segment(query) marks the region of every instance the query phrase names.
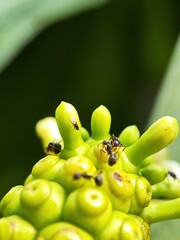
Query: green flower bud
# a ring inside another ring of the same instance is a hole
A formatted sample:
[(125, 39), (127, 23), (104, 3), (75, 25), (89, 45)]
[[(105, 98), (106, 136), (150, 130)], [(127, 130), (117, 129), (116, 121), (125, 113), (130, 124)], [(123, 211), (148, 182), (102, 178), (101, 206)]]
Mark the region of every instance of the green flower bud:
[(38, 235), (37, 240), (94, 240), (94, 238), (89, 234), (80, 228), (76, 226), (69, 223), (63, 222), (58, 222), (60, 223), (55, 223), (48, 226), (41, 230)]
[(56, 221), (61, 219), (61, 213), (65, 198), (65, 192), (63, 188), (58, 184), (54, 182), (52, 182), (45, 180), (39, 179), (31, 182), (24, 187), (21, 193), (20, 199), (21, 203), (21, 207), (17, 213), (18, 214), (23, 217), (29, 221), (38, 229), (40, 229), (45, 226)]
[(82, 138), (84, 142), (88, 140), (90, 136), (88, 131), (86, 131), (88, 130), (83, 127), (80, 128)]
[(127, 157), (135, 166), (139, 166), (142, 161), (149, 156), (161, 150), (170, 144), (177, 137), (178, 131), (178, 124), (176, 119), (172, 117), (168, 116), (165, 116), (156, 121), (134, 144), (128, 147), (124, 150)]
[(84, 187), (71, 192), (68, 196), (64, 206), (63, 217), (63, 219), (81, 227), (92, 234), (92, 235), (96, 235), (99, 231), (103, 229), (108, 222), (110, 218), (112, 211), (112, 206), (107, 196), (100, 191), (94, 188)]
[(126, 219), (122, 222), (121, 230), (119, 234), (119, 239), (124, 240), (143, 240), (143, 234), (140, 227), (139, 226), (134, 220), (133, 222), (133, 219), (128, 218)]
[(36, 231), (32, 225), (31, 224), (20, 217), (15, 215), (11, 215), (13, 216), (5, 217), (0, 219), (0, 239), (5, 240), (34, 240), (36, 236)]
[(116, 170), (117, 171), (111, 170), (107, 171), (106, 172), (106, 176), (109, 186), (114, 194), (122, 199), (126, 199), (130, 198), (133, 194), (134, 193), (133, 184), (130, 177), (125, 172)]
[(152, 199), (152, 200), (149, 205), (145, 208), (143, 210), (140, 215), (144, 220), (150, 224), (152, 224), (158, 222), (163, 221), (180, 218), (180, 197), (175, 199), (169, 200), (160, 200)]
[(168, 173), (167, 169), (164, 167), (160, 165), (156, 164), (152, 164), (146, 167), (141, 169), (139, 173), (148, 180), (151, 185), (157, 184), (158, 183), (164, 180), (166, 177)]
[(112, 170), (107, 170), (101, 173), (102, 180), (103, 184), (100, 186), (98, 186), (98, 190), (99, 189), (107, 195), (112, 204), (114, 210), (122, 211), (127, 213), (129, 210), (131, 202), (131, 198), (134, 192), (133, 186), (130, 179), (126, 174), (126, 173), (116, 170)]
[(3, 216), (7, 216), (15, 214), (19, 212), (20, 204), (20, 196), (23, 189), (23, 186), (19, 185), (14, 187), (2, 198), (0, 205), (0, 210), (3, 215)]
[(109, 139), (110, 135), (109, 133), (111, 125), (111, 116), (109, 111), (105, 106), (101, 105), (93, 111), (91, 118), (91, 127), (92, 135), (90, 139), (88, 141), (89, 144), (92, 145), (96, 144), (99, 142), (104, 140), (105, 139)]
[(57, 174), (55, 179), (60, 184), (69, 192), (83, 185), (95, 185), (93, 179), (86, 179), (84, 178), (74, 179), (74, 175), (77, 173), (88, 173), (89, 175), (93, 175), (96, 173), (96, 169), (93, 163), (87, 158), (83, 156), (74, 156), (76, 157), (69, 158), (62, 167), (63, 168), (60, 168)]
[[(165, 148), (160, 151), (146, 158), (140, 163), (139, 167), (142, 168), (143, 168), (153, 163), (157, 163), (158, 164), (163, 165), (163, 163), (167, 161), (168, 158), (169, 160), (169, 154), (167, 148)], [(171, 163), (172, 165), (172, 162)]]
[(137, 198), (138, 204), (142, 207), (147, 207), (149, 204), (151, 200), (152, 194), (152, 189), (150, 183), (145, 179), (147, 178), (142, 177), (138, 177), (136, 181), (135, 190), (136, 200)]
[(56, 119), (53, 117), (46, 117), (46, 118), (39, 120), (36, 124), (35, 128), (37, 136), (41, 139), (44, 150), (48, 145), (50, 141), (51, 143), (54, 140), (59, 141), (63, 140), (62, 139), (60, 135), (59, 130), (57, 126)]
[(117, 211), (113, 210), (112, 213), (111, 217), (108, 222), (108, 223), (103, 230), (98, 233), (95, 239), (98, 240), (112, 240), (110, 239), (116, 240), (120, 240), (121, 238), (119, 236), (121, 229), (122, 224), (125, 219), (129, 217), (128, 216), (127, 214), (120, 211)]
[(81, 128), (81, 126), (78, 114), (76, 110), (73, 105), (70, 104), (62, 101), (58, 107), (57, 107), (55, 115), (56, 115), (57, 124), (61, 135), (63, 139), (64, 143), (64, 148), (61, 154), (61, 158), (67, 159), (75, 155), (84, 155), (87, 151), (89, 149), (89, 145), (83, 141), (80, 128)]
[(139, 214), (142, 210), (144, 208), (148, 206), (151, 200), (152, 196), (152, 189), (150, 184), (144, 177), (140, 177), (134, 174), (129, 174), (129, 178), (130, 176), (133, 183), (135, 192), (136, 193), (132, 196), (131, 201), (131, 205), (129, 211), (129, 213), (134, 214)]
[(127, 127), (121, 132), (121, 133), (119, 137), (120, 140), (124, 147), (127, 147), (133, 144), (139, 139), (140, 135), (140, 133), (136, 125), (131, 125)]
[(116, 152), (116, 156), (117, 158), (116, 163), (112, 166), (109, 165), (109, 159), (110, 155), (106, 152), (105, 152), (101, 143), (99, 144), (92, 146), (86, 154), (85, 156), (91, 160), (93, 162), (97, 169), (107, 169), (111, 168), (112, 169), (117, 169), (121, 170), (122, 168), (122, 166), (120, 156), (122, 152), (122, 149), (120, 149)]
[(52, 181), (58, 181), (58, 179), (56, 177), (60, 169), (64, 164), (66, 161), (67, 160), (59, 159), (59, 157), (55, 155), (47, 155), (47, 156), (38, 161), (33, 167), (32, 170), (32, 176), (35, 178), (41, 178), (46, 179)]
[(128, 214), (128, 217), (137, 223), (139, 227), (141, 230), (143, 236), (143, 240), (150, 240), (150, 225), (146, 222), (141, 217), (137, 215)]
[(137, 174), (139, 169), (135, 165), (130, 162), (125, 153), (125, 151), (121, 151), (123, 152), (120, 154), (120, 161), (122, 165), (122, 170), (128, 173), (130, 173)]
[(153, 156), (155, 155), (152, 155), (146, 158), (140, 163), (139, 167), (140, 169), (145, 167), (153, 163), (154, 161), (152, 160), (154, 160)]
[(166, 199), (172, 199), (180, 197), (180, 180), (167, 175), (166, 179), (163, 181), (159, 183), (152, 186), (152, 194), (153, 198)]
[(36, 176), (35, 178), (32, 174), (29, 174), (27, 178), (25, 180), (24, 185), (26, 185), (31, 182), (35, 180), (36, 180)]

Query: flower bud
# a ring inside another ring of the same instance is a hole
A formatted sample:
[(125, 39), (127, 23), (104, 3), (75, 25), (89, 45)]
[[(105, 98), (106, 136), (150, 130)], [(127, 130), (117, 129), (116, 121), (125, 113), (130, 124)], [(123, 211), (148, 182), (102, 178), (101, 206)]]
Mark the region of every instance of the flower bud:
[(129, 216), (125, 213), (120, 211), (113, 210), (112, 213), (111, 217), (108, 222), (105, 228), (101, 229), (103, 230), (99, 232), (96, 237), (96, 240), (111, 240), (109, 239), (117, 240), (122, 239), (119, 236), (121, 229), (121, 228), (123, 221)]
[(10, 189), (10, 190), (3, 198), (0, 203), (0, 210), (3, 215), (3, 216), (7, 216), (11, 215), (16, 214), (20, 211), (20, 196), (23, 189), (23, 187), (22, 185), (18, 185)]
[[(122, 176), (119, 171), (115, 170), (116, 171), (111, 170), (111, 171), (101, 173), (102, 179), (103, 184), (100, 186), (98, 186), (98, 190), (99, 189), (107, 195), (112, 204), (114, 210), (122, 211), (127, 213), (129, 210), (131, 202), (131, 197), (134, 192), (134, 190), (132, 186), (130, 180), (128, 183), (129, 178), (126, 178), (126, 174), (123, 173)], [(128, 189), (127, 189), (127, 185), (130, 188)], [(124, 182), (124, 187), (123, 185)]]
[(64, 208), (63, 215), (63, 219), (72, 223), (73, 223), (78, 226), (81, 227), (92, 234), (92, 235), (96, 235), (99, 231), (103, 229), (108, 222), (110, 218), (112, 210), (112, 206), (107, 196), (97, 189), (94, 188), (84, 187), (76, 190), (70, 193), (65, 203)]
[(44, 150), (48, 145), (49, 143), (50, 142), (54, 140), (58, 141), (62, 140), (61, 136), (60, 135), (59, 130), (57, 126), (56, 119), (53, 117), (46, 117), (46, 118), (39, 120), (36, 124), (35, 128), (37, 136), (41, 139)]
[(72, 157), (65, 161), (64, 165), (59, 170), (56, 176), (56, 181), (60, 184), (69, 192), (83, 185), (93, 185), (95, 184), (93, 180), (92, 182), (91, 179), (82, 178), (78, 179), (74, 179), (74, 175), (77, 173), (88, 173), (89, 175), (93, 175), (96, 173), (96, 169), (93, 163), (87, 158), (83, 156), (74, 156), (76, 157)]
[(56, 115), (56, 119), (58, 127), (64, 143), (64, 148), (61, 154), (61, 158), (67, 159), (73, 156), (78, 155), (84, 155), (87, 151), (89, 149), (89, 145), (83, 141), (80, 128), (81, 128), (81, 126), (78, 114), (74, 106), (66, 102), (62, 101), (58, 107), (57, 107), (55, 115)]
[(145, 221), (144, 220), (144, 219), (137, 215), (128, 214), (128, 217), (132, 219), (132, 220), (136, 222), (141, 230), (143, 236), (143, 240), (150, 240), (150, 225)]
[(180, 218), (180, 197), (175, 199), (169, 200), (162, 200), (152, 199), (152, 200), (149, 205), (145, 208), (143, 210), (140, 214), (140, 215), (144, 220), (150, 224), (158, 222), (163, 221)]
[(35, 178), (41, 178), (46, 179), (52, 181), (56, 181), (56, 176), (58, 173), (60, 169), (64, 164), (66, 161), (62, 159), (59, 159), (59, 156), (53, 155), (47, 155), (47, 156), (38, 161), (33, 167), (32, 170), (32, 176)]
[(133, 220), (133, 219), (128, 218), (126, 219), (122, 222), (121, 230), (119, 234), (119, 239), (124, 240), (143, 240), (143, 235), (141, 229), (138, 224), (134, 221)]
[(164, 180), (166, 177), (168, 173), (167, 169), (164, 167), (158, 164), (152, 164), (146, 167), (141, 169), (139, 173), (148, 180), (151, 185), (157, 184), (158, 183)]
[(127, 147), (133, 144), (139, 139), (140, 135), (140, 133), (136, 125), (131, 125), (127, 127), (121, 132), (121, 133), (119, 137), (120, 140), (124, 147)]
[(129, 213), (134, 214), (139, 214), (142, 210), (144, 208), (148, 206), (151, 200), (152, 196), (152, 189), (150, 184), (144, 177), (133, 174), (129, 174), (129, 178), (130, 177), (134, 187), (135, 192), (131, 199), (131, 205), (129, 211)]
[(59, 222), (50, 225), (41, 230), (38, 235), (37, 240), (76, 240), (94, 240), (94, 238), (89, 234), (80, 228), (76, 226), (66, 222)]
[(31, 224), (20, 217), (15, 215), (11, 215), (13, 216), (5, 217), (0, 219), (0, 239), (5, 240), (34, 240), (36, 236), (36, 231), (34, 227)]
[(80, 128), (82, 138), (85, 143), (89, 138), (90, 136), (88, 130), (83, 127)]
[(29, 221), (38, 229), (42, 228), (49, 224), (61, 219), (62, 208), (64, 203), (65, 197), (65, 192), (63, 188), (58, 184), (54, 182), (47, 181), (47, 180), (38, 179), (31, 182), (24, 187), (21, 193), (20, 199), (22, 207), (21, 206), (21, 210), (19, 213), (20, 215)]
[(105, 139), (109, 139), (110, 135), (109, 133), (111, 125), (111, 116), (109, 111), (105, 106), (101, 105), (93, 111), (91, 118), (91, 127), (92, 135), (90, 139), (88, 141), (89, 144), (92, 145), (96, 144), (99, 142), (104, 140)]
[(147, 131), (132, 145), (128, 147), (124, 150), (127, 157), (135, 166), (139, 166), (142, 161), (149, 156), (161, 150), (170, 144), (177, 136), (179, 128), (178, 125), (177, 120), (174, 118), (169, 116), (165, 116), (156, 121), (155, 123), (151, 125)]

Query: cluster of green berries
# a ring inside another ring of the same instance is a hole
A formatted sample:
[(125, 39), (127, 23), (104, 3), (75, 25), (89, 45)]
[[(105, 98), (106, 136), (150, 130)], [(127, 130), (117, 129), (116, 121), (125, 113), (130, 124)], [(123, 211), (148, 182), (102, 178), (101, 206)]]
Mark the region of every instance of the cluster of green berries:
[(163, 117), (158, 120), (141, 136), (137, 127), (133, 125), (126, 128), (117, 136), (110, 134), (111, 116), (107, 108), (101, 105), (92, 113), (91, 122), (91, 137), (86, 129), (82, 127), (76, 109), (69, 103), (61, 102), (56, 110), (55, 117), (48, 117), (38, 122), (36, 126), (37, 135), (41, 138), (46, 155), (34, 165), (30, 174), (25, 181), (24, 185), (15, 186), (4, 196), (0, 203), (0, 240), (150, 240), (150, 225), (157, 222), (176, 218), (180, 218), (180, 182), (176, 173), (165, 166), (166, 158), (165, 149), (176, 137), (178, 133), (178, 124), (175, 118), (168, 116)]

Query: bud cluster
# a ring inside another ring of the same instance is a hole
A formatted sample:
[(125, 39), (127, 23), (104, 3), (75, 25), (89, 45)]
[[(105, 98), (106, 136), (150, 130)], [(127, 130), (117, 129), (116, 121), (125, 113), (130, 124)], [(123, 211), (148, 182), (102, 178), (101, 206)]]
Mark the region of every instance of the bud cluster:
[(49, 117), (39, 121), (36, 126), (36, 133), (41, 138), (45, 156), (34, 165), (31, 172), (23, 184), (13, 187), (2, 199), (0, 203), (0, 211), (2, 216), (0, 220), (0, 240), (113, 240), (150, 240), (150, 224), (171, 219), (180, 218), (180, 181), (177, 175), (165, 164), (167, 160), (161, 153), (170, 143), (176, 139), (178, 132), (178, 124), (175, 118), (168, 116), (162, 117), (153, 124), (141, 135), (135, 125), (126, 127), (118, 136), (110, 134), (111, 116), (107, 108), (101, 105), (92, 113), (91, 122), (91, 134), (82, 126), (77, 112), (73, 105), (62, 101), (57, 108), (54, 117)]

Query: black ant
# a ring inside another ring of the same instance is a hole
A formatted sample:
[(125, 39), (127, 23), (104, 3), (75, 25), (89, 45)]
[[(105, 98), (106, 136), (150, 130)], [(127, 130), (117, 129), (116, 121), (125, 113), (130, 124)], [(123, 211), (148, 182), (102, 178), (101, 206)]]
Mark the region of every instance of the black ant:
[(117, 157), (116, 154), (112, 153), (109, 155), (109, 157), (108, 162), (109, 166), (113, 166), (117, 161)]
[(172, 178), (177, 179), (177, 177), (175, 173), (171, 171), (168, 171), (168, 173)]
[(80, 173), (78, 172), (74, 174), (73, 178), (76, 180), (80, 179), (82, 177), (86, 179), (92, 179), (93, 178), (97, 186), (101, 186), (103, 183), (102, 176), (99, 174), (98, 174), (94, 177), (95, 176), (84, 173)]
[(79, 130), (79, 128), (78, 124), (74, 118), (71, 118), (71, 122), (76, 130)]
[(102, 142), (103, 148), (102, 150), (107, 153), (108, 156), (109, 154), (108, 162), (109, 166), (113, 166), (117, 161), (117, 158), (116, 153), (121, 146), (122, 148), (122, 145), (119, 139), (113, 134), (109, 140), (105, 140)]
[(47, 153), (52, 153), (50, 154), (54, 153), (52, 154), (57, 154), (61, 152), (62, 148), (61, 144), (58, 142), (50, 142), (46, 148), (47, 149), (45, 149)]

